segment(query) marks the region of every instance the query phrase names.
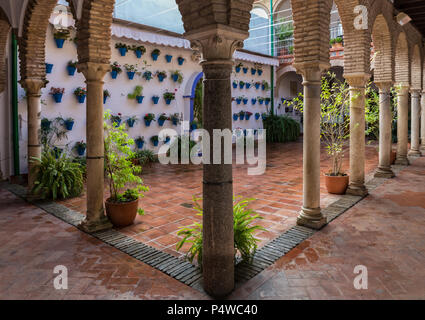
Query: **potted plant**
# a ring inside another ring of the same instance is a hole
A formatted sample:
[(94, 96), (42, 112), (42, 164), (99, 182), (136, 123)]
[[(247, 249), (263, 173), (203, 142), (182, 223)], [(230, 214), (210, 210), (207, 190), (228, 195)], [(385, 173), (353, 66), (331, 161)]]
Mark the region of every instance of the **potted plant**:
[(59, 29), (54, 32), (54, 39), (58, 48), (63, 48), (64, 43), (70, 36), (70, 31), (67, 29)]
[(257, 99), (260, 105), (263, 105), (264, 101), (264, 98), (262, 97), (258, 97)]
[(75, 61), (69, 61), (67, 65), (67, 69), (69, 77), (70, 76), (74, 76), (74, 75), (76, 71), (77, 63), (79, 62)]
[(169, 118), (172, 122), (173, 125), (177, 126), (179, 124), (180, 120), (180, 114), (178, 113), (173, 113), (175, 114), (171, 114)]
[(41, 121), (41, 130), (45, 132), (46, 132), (50, 131), (51, 127), (52, 121), (46, 118), (42, 118)]
[(157, 61), (158, 58), (161, 52), (159, 49), (154, 49), (151, 54), (153, 61)]
[(344, 47), (343, 46), (343, 38), (341, 37), (338, 37), (334, 38), (330, 40), (330, 44), (333, 49), (340, 48)]
[(171, 92), (168, 92), (168, 91), (163, 94), (164, 101), (165, 100), (167, 105), (170, 105), (171, 103), (171, 101), (175, 100), (175, 93)]
[(123, 114), (119, 113), (115, 115), (111, 114), (107, 117), (111, 120), (112, 125), (115, 127), (119, 127), (121, 124), (122, 119), (122, 115)]
[(125, 56), (127, 52), (129, 47), (125, 44), (121, 43), (116, 43), (115, 48), (118, 49), (121, 55), (121, 56)]
[(155, 114), (150, 113), (146, 113), (148, 114), (145, 114), (144, 118), (145, 124), (148, 128), (153, 120), (154, 122), (155, 120)]
[(233, 116), (233, 120), (236, 121), (238, 120), (239, 116), (239, 114), (238, 113), (234, 113)]
[(87, 93), (86, 88), (78, 87), (78, 88), (74, 90), (74, 94), (77, 98), (78, 102), (81, 104), (85, 102), (85, 100)]
[(248, 89), (251, 87), (251, 83), (246, 82), (245, 85), (247, 90)]
[(241, 110), (239, 113), (239, 116), (240, 120), (244, 120), (245, 118), (245, 111)]
[(245, 82), (244, 81), (240, 81), (239, 84), (240, 89), (243, 89), (245, 85)]
[(111, 97), (111, 96), (110, 92), (106, 89), (104, 89), (103, 94), (103, 101), (105, 105), (107, 100), (107, 99)]
[(261, 82), (258, 82), (258, 81), (254, 83), (255, 88), (258, 90), (260, 88), (261, 84)]
[(253, 98), (251, 99), (252, 105), (255, 105), (257, 101), (257, 99), (255, 98)]
[(75, 149), (76, 149), (79, 156), (83, 156), (85, 152), (86, 148), (86, 143), (82, 142), (84, 141), (80, 141), (75, 144)]
[(262, 121), (263, 120), (265, 120), (267, 118), (268, 114), (265, 112), (261, 114)]
[(271, 98), (270, 97), (266, 97), (264, 100), (266, 106), (268, 106), (270, 104), (271, 100)]
[(178, 59), (178, 64), (180, 65), (184, 65), (183, 64), (185, 60), (183, 57), (178, 57), (177, 61)]
[(72, 131), (74, 123), (75, 123), (74, 119), (71, 117), (68, 118), (63, 120), (64, 125), (66, 129), (66, 130), (71, 131)]
[(50, 89), (50, 93), (53, 97), (56, 103), (61, 103), (63, 95), (65, 91), (65, 89), (63, 88), (57, 88), (53, 87)]
[(151, 71), (145, 71), (143, 74), (143, 79), (144, 77), (146, 81), (150, 81), (153, 77), (153, 75)]
[(134, 76), (137, 71), (137, 63), (136, 65), (126, 64), (124, 66), (125, 70), (126, 69), (128, 77), (129, 80), (133, 80), (134, 78)]
[(138, 149), (143, 149), (144, 143), (145, 141), (143, 136), (140, 136), (136, 138), (135, 141), (136, 145)]
[(46, 71), (47, 75), (48, 74), (52, 73), (52, 70), (54, 65), (49, 63), (45, 63)]
[(173, 56), (168, 54), (166, 56), (165, 54), (165, 58), (167, 62), (167, 63), (171, 63)]
[(158, 104), (159, 100), (159, 96), (155, 95), (153, 97), (152, 95), (152, 100), (155, 105)]
[(156, 75), (158, 78), (159, 82), (163, 82), (164, 79), (167, 78), (167, 74), (166, 71), (157, 71)]
[(243, 105), (244, 104), (245, 106), (248, 102), (248, 97), (247, 99), (244, 95), (242, 98)]
[(182, 71), (176, 70), (171, 72), (171, 76), (174, 82), (178, 82), (180, 85), (183, 81), (183, 76), (181, 72)]
[(163, 126), (166, 120), (170, 120), (169, 119), (165, 113), (162, 113), (158, 118), (158, 122), (159, 126)]
[(194, 119), (190, 124), (190, 128), (192, 131), (197, 129), (199, 124), (198, 123), (197, 119)]
[(247, 74), (248, 70), (248, 67), (243, 67), (242, 69), (244, 74)]
[(121, 66), (116, 61), (112, 64), (111, 65), (111, 75), (112, 79), (116, 79), (119, 73), (120, 74), (122, 71)]
[(243, 98), (244, 97), (240, 96), (236, 98), (236, 102), (239, 106), (240, 105), (243, 99)]
[(155, 147), (157, 147), (159, 142), (159, 138), (158, 135), (155, 135), (150, 138), (150, 139), (152, 143)]
[(236, 89), (237, 89), (238, 85), (238, 81), (234, 80), (232, 84), (233, 84), (233, 88)]
[[(136, 175), (141, 173), (141, 167), (134, 165), (130, 158), (134, 158), (134, 153), (131, 148), (135, 141), (129, 138), (123, 127), (116, 127), (108, 125), (106, 121), (111, 118), (111, 114), (106, 111), (104, 128), (105, 128), (104, 140), (105, 158), (105, 170), (108, 182), (110, 192), (110, 196), (105, 202), (106, 213), (113, 225), (117, 227), (124, 227), (132, 224), (137, 214), (144, 214), (143, 210), (138, 208), (138, 202), (139, 198), (143, 197), (143, 193), (149, 190), (143, 183), (142, 179)], [(121, 192), (128, 184), (135, 185), (135, 188)]]
[(251, 68), (251, 75), (255, 75), (257, 71), (257, 69), (253, 68)]
[(248, 111), (246, 111), (245, 114), (245, 120), (249, 120), (253, 113), (252, 113)]
[(261, 114), (257, 112), (256, 114), (255, 112), (255, 119), (258, 120), (259, 120), (259, 119), (261, 116)]
[(130, 51), (131, 50), (135, 53), (136, 57), (140, 59), (145, 52), (146, 52), (146, 48), (144, 46), (140, 45), (142, 46), (139, 46), (134, 45), (130, 47)]
[(243, 67), (243, 64), (242, 63), (238, 63), (238, 65), (236, 65), (235, 69), (236, 73), (239, 73), (240, 72), (242, 67)]
[(128, 118), (126, 122), (127, 122), (128, 126), (131, 128), (133, 127), (137, 120), (137, 117), (136, 116), (132, 116)]
[(143, 86), (137, 85), (139, 86), (136, 86), (132, 93), (131, 93), (127, 95), (128, 99), (136, 99), (137, 103), (140, 104), (143, 102), (144, 97), (142, 93), (143, 91)]
[(258, 64), (256, 66), (258, 75), (261, 76), (263, 72), (262, 67), (262, 65)]
[(262, 82), (262, 90), (264, 91), (268, 91), (270, 88), (270, 86), (268, 82), (264, 80)]

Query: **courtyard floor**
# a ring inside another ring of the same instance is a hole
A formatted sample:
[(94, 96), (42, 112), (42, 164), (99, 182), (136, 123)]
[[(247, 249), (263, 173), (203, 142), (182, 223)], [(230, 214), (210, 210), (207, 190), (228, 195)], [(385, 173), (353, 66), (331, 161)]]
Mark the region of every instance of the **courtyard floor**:
[[(425, 299), (425, 293), (425, 214), (425, 158), (419, 158), (398, 174), (396, 178), (387, 181), (372, 191), (369, 196), (281, 258), (273, 265), (249, 281), (240, 285), (230, 298), (235, 299), (402, 299)], [(205, 295), (140, 262), (88, 235), (34, 206), (25, 202), (4, 189), (0, 189), (0, 295), (1, 299), (208, 299)], [(57, 290), (53, 288), (54, 268), (57, 264), (67, 266), (69, 274), (68, 290)], [(356, 290), (353, 285), (354, 267), (363, 264), (368, 270), (368, 290)]]
[[(185, 227), (200, 219), (195, 210), (191, 208), (193, 196), (202, 197), (202, 166), (186, 165), (171, 165), (165, 166), (157, 163), (144, 169), (143, 180), (150, 189), (145, 198), (140, 201), (140, 207), (145, 210), (146, 215), (137, 217), (134, 225), (119, 230), (123, 233), (158, 249), (176, 256), (184, 255), (189, 246), (185, 245), (180, 252), (176, 252), (176, 245), (180, 238), (177, 233), (181, 227)], [(268, 230), (259, 232), (256, 236), (261, 240), (260, 247), (294, 225), (302, 204), (302, 141), (291, 143), (270, 145), (267, 150), (267, 167), (264, 175), (256, 176), (247, 175), (247, 165), (234, 165), (234, 195), (257, 199), (249, 206), (264, 218), (258, 223)], [(371, 144), (366, 147), (366, 171), (369, 176), (373, 174), (378, 162), (377, 144)], [(69, 208), (85, 214), (86, 210), (86, 200), (84, 196), (59, 202)], [(321, 204), (323, 208), (335, 200), (339, 197), (326, 193), (324, 177), (322, 174), (321, 185)], [(324, 149), (321, 153), (321, 173), (329, 172), (330, 161)], [(346, 172), (349, 166), (348, 151), (343, 167)], [(105, 184), (105, 197), (109, 197), (109, 192)]]

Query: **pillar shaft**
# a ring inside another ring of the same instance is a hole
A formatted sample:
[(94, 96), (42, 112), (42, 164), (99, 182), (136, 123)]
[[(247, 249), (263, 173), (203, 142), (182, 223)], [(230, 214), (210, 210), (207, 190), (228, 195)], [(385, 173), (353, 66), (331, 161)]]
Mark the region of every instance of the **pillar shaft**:
[(397, 123), (397, 155), (396, 164), (401, 165), (408, 165), (409, 163), (407, 158), (408, 144), (408, 105), (409, 91), (409, 87), (403, 86), (398, 88), (398, 99), (397, 112), (398, 116)]
[(350, 181), (347, 193), (348, 194), (360, 196), (364, 196), (368, 194), (368, 192), (365, 186), (365, 91), (367, 80), (370, 76), (365, 74), (359, 74), (361, 75), (345, 76), (350, 86)]
[(420, 156), (421, 154), (419, 150), (420, 144), (420, 90), (412, 90), (411, 97), (411, 149), (409, 152), (409, 156)]
[(380, 100), (379, 111), (379, 165), (377, 170), (375, 174), (375, 177), (391, 178), (395, 176), (391, 168), (392, 130), (391, 124), (392, 124), (391, 100), (390, 91), (392, 83), (376, 83), (380, 90), (379, 93)]
[(93, 232), (113, 227), (104, 214), (104, 166), (103, 113), (103, 79), (106, 73), (109, 69), (109, 65), (93, 63), (86, 63), (79, 66), (79, 70), (85, 75), (87, 87), (86, 120), (87, 157), (87, 212), (85, 220), (81, 223), (80, 228), (88, 232)]
[(303, 151), (303, 206), (297, 220), (297, 224), (316, 229), (320, 229), (326, 222), (326, 218), (322, 215), (320, 207), (320, 134), (321, 112), (320, 100), (321, 82), (321, 70), (318, 68), (303, 71), (304, 101), (304, 118)]
[(420, 127), (421, 125), (420, 132), (421, 139), (420, 150), (424, 156), (425, 154), (425, 92), (422, 92), (421, 97), (421, 108)]

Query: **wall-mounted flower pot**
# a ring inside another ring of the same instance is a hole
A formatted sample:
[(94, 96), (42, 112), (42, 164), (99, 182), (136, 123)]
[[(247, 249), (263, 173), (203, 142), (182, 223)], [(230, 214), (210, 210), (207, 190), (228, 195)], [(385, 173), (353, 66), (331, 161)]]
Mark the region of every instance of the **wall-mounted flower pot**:
[(236, 73), (239, 73), (241, 71), (241, 67), (236, 67), (235, 69)]
[(178, 59), (178, 63), (179, 65), (183, 65), (183, 64), (185, 60), (184, 58), (180, 57)]
[(139, 149), (143, 149), (144, 143), (144, 141), (143, 141), (137, 140), (139, 141), (136, 141), (137, 148)]
[(197, 124), (191, 124), (191, 126), (190, 126), (192, 131), (197, 129)]
[(81, 146), (78, 146), (77, 148), (77, 152), (79, 156), (83, 156), (85, 153), (86, 148)]
[(243, 99), (243, 103), (245, 106), (248, 102), (248, 99)]
[(164, 119), (158, 119), (158, 125), (162, 127), (164, 125), (165, 121)]
[(265, 105), (268, 106), (270, 102), (269, 100), (265, 100)]
[(137, 50), (133, 52), (135, 52), (136, 57), (140, 59), (142, 57), (143, 53), (141, 50)]
[(117, 119), (119, 120), (115, 120), (113, 123), (114, 127), (118, 128), (121, 124), (121, 119)]
[(260, 84), (258, 83), (257, 83), (254, 85), (257, 90), (260, 88)]
[(64, 122), (66, 130), (71, 131), (72, 131), (74, 123), (74, 121), (66, 121)]
[(165, 99), (166, 103), (166, 105), (170, 105), (172, 101), (171, 99)]
[(76, 71), (76, 67), (71, 66), (67, 66), (68, 75), (70, 76), (74, 76)]
[(250, 83), (246, 83), (246, 89), (248, 89), (252, 86), (251, 85)]
[(129, 80), (133, 80), (135, 75), (135, 72), (127, 72), (128, 78)]
[(245, 85), (244, 83), (239, 83), (240, 90), (241, 89), (243, 89)]
[(138, 104), (142, 104), (143, 100), (144, 100), (144, 96), (136, 96), (136, 99)]
[(233, 115), (233, 120), (236, 121), (238, 120), (238, 115), (236, 114)]
[(159, 100), (159, 97), (155, 96), (151, 98), (153, 99), (152, 100), (155, 105), (158, 104)]
[(172, 119), (172, 124), (176, 126), (178, 125), (178, 119)]
[(153, 142), (152, 142), (155, 147), (157, 147), (159, 142), (158, 140)]
[(248, 68), (243, 68), (243, 73), (246, 74), (247, 74), (248, 70)]
[(58, 159), (62, 153), (63, 151), (64, 150), (56, 147), (55, 146), (53, 150), (54, 152), (55, 158)]
[(159, 82), (163, 82), (165, 78), (166, 77), (162, 75), (158, 75), (158, 78)]
[(341, 195), (345, 193), (347, 189), (349, 182), (349, 177), (348, 175), (342, 176), (335, 176), (325, 175), (325, 182), (328, 193)]
[(63, 95), (62, 93), (56, 93), (52, 95), (54, 96), (53, 97), (56, 103), (61, 103)]
[(65, 41), (65, 39), (59, 39), (55, 38), (55, 41), (57, 48), (63, 48)]
[(115, 70), (113, 70), (110, 72), (111, 76), (112, 79), (116, 79), (118, 75), (118, 72)]
[(261, 115), (258, 113), (256, 114), (255, 115), (255, 119), (258, 120), (259, 120), (259, 119)]
[(255, 98), (251, 99), (252, 104), (255, 105), (257, 101), (257, 99), (253, 99)]
[(82, 96), (77, 96), (77, 99), (80, 104), (83, 104), (85, 102), (86, 96), (87, 95), (80, 95)]
[(103, 102), (105, 105), (108, 98), (108, 96), (104, 96), (103, 98)]
[(173, 56), (171, 55), (166, 55), (165, 58), (167, 62), (167, 63), (171, 63)]
[(240, 99), (236, 99), (237, 104), (240, 105), (242, 100)]
[(251, 68), (251, 74), (254, 75), (256, 74), (257, 70), (253, 68)]
[(46, 67), (46, 73), (48, 74), (52, 73), (53, 65), (53, 64), (46, 63), (45, 65)]
[(164, 143), (166, 144), (169, 143), (171, 138), (170, 138), (168, 135), (165, 139)]
[(263, 121), (264, 119), (265, 121), (266, 117), (265, 115), (261, 115)]
[(263, 72), (263, 70), (257, 70), (259, 76), (261, 76)]
[(240, 120), (244, 120), (245, 118), (245, 114), (239, 114), (239, 116)]
[(145, 122), (145, 126), (148, 127), (151, 125), (152, 120), (144, 120)]
[(151, 53), (153, 54), (151, 54), (153, 61), (157, 61), (157, 60), (159, 56), (158, 54)]
[(178, 75), (174, 74), (172, 76), (173, 81), (176, 82), (178, 81), (179, 77)]
[(263, 105), (264, 101), (265, 100), (260, 100), (258, 101), (260, 105)]
[(118, 48), (119, 51), (121, 56), (125, 56), (127, 52), (127, 48), (123, 47), (122, 48)]
[(233, 83), (233, 88), (236, 89), (237, 89), (238, 84), (237, 83)]
[(250, 114), (246, 114), (245, 116), (245, 120), (250, 120), (251, 115)]
[(131, 118), (127, 120), (127, 123), (130, 128), (133, 128), (135, 123), (135, 120)]

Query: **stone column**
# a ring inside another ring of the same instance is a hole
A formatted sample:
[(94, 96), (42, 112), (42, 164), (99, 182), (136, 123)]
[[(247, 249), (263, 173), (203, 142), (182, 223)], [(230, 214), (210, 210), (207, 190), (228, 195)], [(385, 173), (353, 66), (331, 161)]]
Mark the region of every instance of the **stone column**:
[(420, 120), (421, 126), (420, 132), (421, 140), (420, 150), (423, 156), (424, 154), (425, 156), (425, 90), (421, 95), (421, 122)]
[(397, 90), (398, 99), (397, 112), (398, 116), (397, 123), (397, 141), (398, 139), (397, 148), (397, 152), (396, 165), (408, 165), (409, 163), (407, 158), (408, 140), (408, 109), (409, 87), (407, 86), (400, 86)]
[(391, 164), (392, 134), (392, 123), (391, 100), (390, 91), (392, 84), (391, 82), (381, 82), (376, 84), (379, 89), (380, 100), (379, 113), (379, 165), (374, 177), (391, 178), (395, 176), (391, 168)]
[(41, 90), (45, 85), (45, 81), (40, 79), (26, 79), (21, 82), (26, 91), (27, 99), (28, 120), (27, 118), (28, 132), (27, 156), (28, 162), (28, 192), (30, 192), (33, 188), (37, 173), (33, 169), (34, 166), (32, 160), (34, 158), (41, 158), (41, 152), (42, 154), (40, 137), (41, 131)]
[(86, 79), (87, 89), (86, 118), (87, 162), (87, 212), (85, 220), (81, 223), (79, 227), (86, 232), (95, 232), (113, 227), (104, 213), (104, 164), (103, 117), (104, 113), (103, 106), (103, 78), (110, 68), (108, 64), (103, 64), (87, 62), (83, 64), (78, 65), (79, 72), (83, 73)]
[(366, 196), (368, 192), (365, 185), (365, 92), (367, 81), (371, 75), (365, 74), (354, 74), (352, 75), (345, 75), (345, 77), (350, 86), (350, 182), (347, 190), (347, 194), (359, 196)]
[(418, 157), (422, 155), (419, 150), (420, 144), (420, 138), (419, 140), (420, 132), (420, 89), (412, 89), (411, 92), (411, 149), (407, 155), (414, 157)]
[(321, 112), (320, 100), (321, 84), (321, 70), (318, 66), (317, 68), (310, 68), (300, 71), (303, 75), (304, 97), (304, 123), (303, 146), (303, 207), (297, 219), (297, 224), (315, 229), (319, 229), (326, 224), (326, 218), (322, 215), (320, 207), (320, 134)]
[[(225, 148), (221, 147), (221, 164), (213, 164), (214, 143), (210, 143), (211, 164), (204, 164), (203, 169), (203, 253), (202, 257), (203, 277), (203, 285), (206, 292), (215, 297), (224, 297), (232, 292), (234, 288), (234, 241), (233, 218), (233, 191), (232, 164), (224, 164), (224, 152)], [(190, 40), (194, 49), (202, 53), (201, 63), (204, 74), (204, 89), (203, 126), (212, 139), (214, 129), (222, 130), (227, 129), (232, 130), (231, 84), (230, 79), (233, 63), (232, 57), (235, 49), (243, 47), (242, 40), (247, 37), (246, 33), (233, 31), (219, 26), (212, 29), (199, 32), (185, 33), (186, 37)]]

